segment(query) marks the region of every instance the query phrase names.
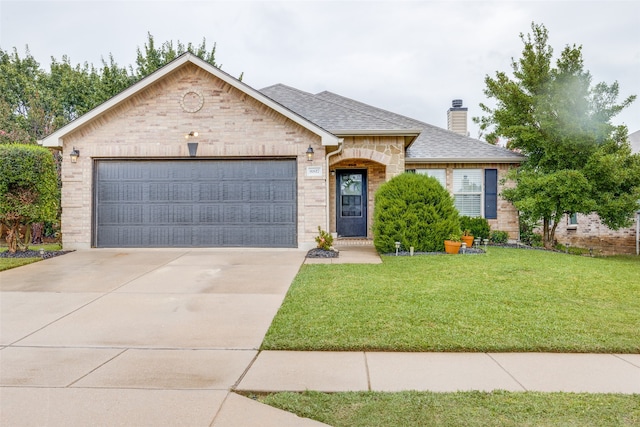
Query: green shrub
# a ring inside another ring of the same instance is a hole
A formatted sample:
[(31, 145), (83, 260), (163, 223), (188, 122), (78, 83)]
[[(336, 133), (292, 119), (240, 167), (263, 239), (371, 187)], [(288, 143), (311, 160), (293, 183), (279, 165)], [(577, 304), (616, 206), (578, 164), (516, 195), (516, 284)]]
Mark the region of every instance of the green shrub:
[(500, 244), (507, 243), (508, 241), (508, 233), (504, 231), (501, 231), (497, 230), (495, 231), (491, 231), (490, 236), (490, 241), (493, 243)]
[(488, 221), (484, 218), (478, 217), (460, 216), (460, 223), (462, 231), (469, 230), (470, 234), (476, 238), (484, 239), (489, 238), (490, 232), (490, 227)]
[(442, 187), (436, 179), (424, 175), (404, 173), (381, 185), (375, 196), (374, 220), (373, 224), (374, 244), (379, 253), (389, 253), (395, 251), (395, 242), (400, 241), (402, 249), (407, 250), (412, 246), (416, 252), (444, 251), (444, 241), (452, 234), (461, 235), (459, 216), (452, 198), (446, 189)]
[(323, 230), (318, 225), (318, 236), (314, 237), (317, 244), (317, 248), (325, 250), (330, 250), (333, 245), (333, 236), (329, 233)]
[(523, 244), (531, 246), (538, 247), (542, 246), (542, 235), (534, 232), (535, 228), (539, 228), (539, 224), (537, 221), (528, 219), (523, 216), (520, 216), (519, 228), (520, 230), (520, 240)]
[[(59, 201), (58, 178), (53, 157), (48, 149), (35, 145), (11, 144), (0, 144), (0, 221), (7, 229), (7, 242), (9, 252), (14, 252), (18, 249), (27, 250), (30, 242), (30, 230), (33, 223), (57, 220)], [(21, 226), (25, 228), (24, 236), (21, 236)]]

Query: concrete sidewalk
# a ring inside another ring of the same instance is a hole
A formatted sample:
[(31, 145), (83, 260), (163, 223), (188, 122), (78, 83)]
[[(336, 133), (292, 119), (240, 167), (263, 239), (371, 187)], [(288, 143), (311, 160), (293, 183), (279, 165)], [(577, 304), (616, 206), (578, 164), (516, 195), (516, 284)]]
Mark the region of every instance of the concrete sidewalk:
[(314, 390), (328, 392), (357, 391), (376, 391), (393, 392), (407, 390), (446, 392), (478, 390), (483, 391), (501, 390), (514, 391), (618, 393), (632, 394), (640, 392), (640, 354), (563, 354), (541, 353), (394, 353), (372, 352), (312, 352), (262, 351), (237, 387), (239, 391), (273, 392)]

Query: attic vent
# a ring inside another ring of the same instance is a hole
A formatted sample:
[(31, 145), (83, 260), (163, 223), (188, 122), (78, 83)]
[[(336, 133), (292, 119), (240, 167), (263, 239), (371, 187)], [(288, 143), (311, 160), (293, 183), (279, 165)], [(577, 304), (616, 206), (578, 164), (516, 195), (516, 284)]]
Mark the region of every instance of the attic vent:
[(456, 99), (452, 100), (452, 107), (455, 108), (461, 108), (463, 104), (463, 100), (461, 99)]

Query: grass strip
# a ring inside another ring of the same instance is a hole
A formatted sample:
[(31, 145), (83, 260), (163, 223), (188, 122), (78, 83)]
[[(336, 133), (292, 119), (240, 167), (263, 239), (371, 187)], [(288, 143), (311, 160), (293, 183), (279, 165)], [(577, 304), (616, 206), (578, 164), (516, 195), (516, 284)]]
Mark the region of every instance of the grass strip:
[(444, 426), (464, 426), (471, 427), (492, 426), (600, 426), (640, 426), (640, 395), (515, 392), (498, 391), (494, 392), (458, 392), (454, 393), (410, 392), (387, 393), (377, 392), (348, 392), (331, 394), (308, 391), (301, 393), (278, 393), (257, 397), (261, 402), (335, 427)]

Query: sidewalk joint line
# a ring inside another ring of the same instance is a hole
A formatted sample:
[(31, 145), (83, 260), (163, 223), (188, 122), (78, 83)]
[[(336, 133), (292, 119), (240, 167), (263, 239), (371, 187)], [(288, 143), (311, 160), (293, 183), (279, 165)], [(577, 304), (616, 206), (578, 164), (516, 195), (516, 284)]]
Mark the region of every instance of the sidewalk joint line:
[(364, 358), (366, 375), (367, 379), (367, 383), (368, 391), (372, 391), (371, 383), (370, 372), (368, 363), (367, 352), (363, 352)]
[(85, 378), (99, 369), (112, 361), (117, 358), (128, 350), (129, 349), (124, 349), (124, 350), (120, 352), (106, 361), (99, 365), (94, 368), (85, 374), (81, 376), (67, 385), (65, 388), (69, 388), (81, 380)]
[(521, 386), (524, 391), (529, 391), (519, 380), (504, 367), (489, 353), (484, 353), (495, 363), (520, 386)]

